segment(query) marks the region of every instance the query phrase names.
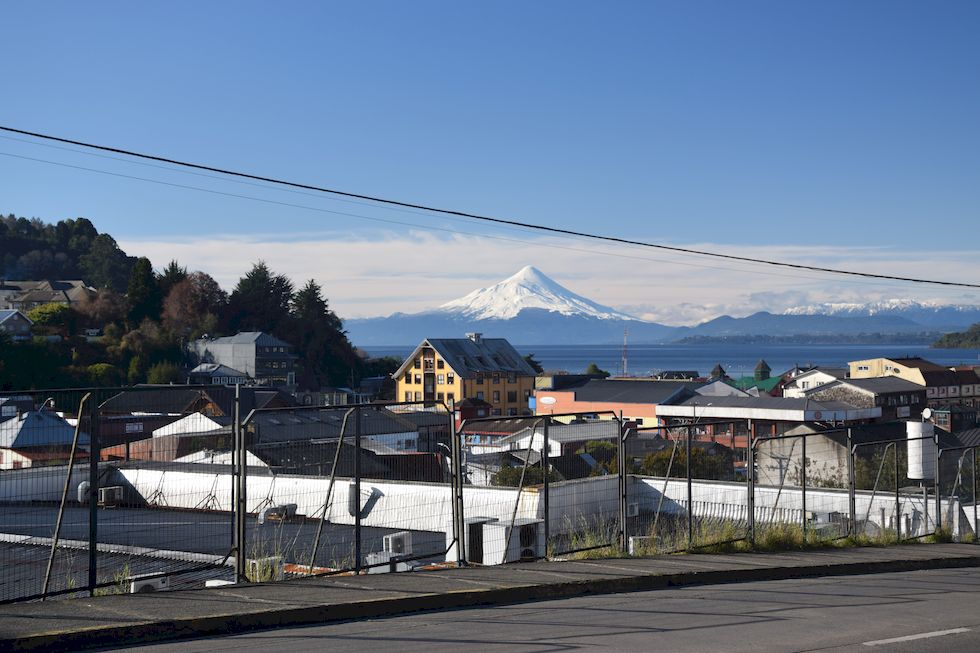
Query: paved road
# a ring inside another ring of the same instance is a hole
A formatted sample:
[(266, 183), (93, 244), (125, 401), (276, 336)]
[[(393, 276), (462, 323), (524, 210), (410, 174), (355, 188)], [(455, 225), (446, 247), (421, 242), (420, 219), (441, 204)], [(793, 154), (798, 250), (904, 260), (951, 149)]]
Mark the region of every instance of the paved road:
[(947, 653), (980, 650), (980, 568), (721, 585), (559, 600), (514, 606), (461, 610), (304, 628), (289, 628), (246, 635), (139, 647), (140, 653), (155, 653), (286, 650), (297, 653), (335, 649), (350, 653), (384, 650), (402, 653), (431, 653), (466, 650), (523, 653), (545, 653), (584, 650), (652, 651), (826, 651), (901, 652), (942, 650)]

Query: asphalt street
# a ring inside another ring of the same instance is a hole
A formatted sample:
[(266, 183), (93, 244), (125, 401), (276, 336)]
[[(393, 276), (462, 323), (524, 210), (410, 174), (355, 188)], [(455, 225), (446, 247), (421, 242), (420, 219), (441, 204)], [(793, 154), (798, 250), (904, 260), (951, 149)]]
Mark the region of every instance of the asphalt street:
[(154, 653), (287, 650), (297, 653), (337, 649), (350, 653), (384, 650), (429, 653), (461, 650), (542, 653), (588, 650), (645, 651), (861, 651), (865, 652), (980, 651), (980, 568), (855, 576), (732, 584), (565, 599), (520, 605), (461, 610), (297, 628), (285, 628), (242, 635), (118, 649)]

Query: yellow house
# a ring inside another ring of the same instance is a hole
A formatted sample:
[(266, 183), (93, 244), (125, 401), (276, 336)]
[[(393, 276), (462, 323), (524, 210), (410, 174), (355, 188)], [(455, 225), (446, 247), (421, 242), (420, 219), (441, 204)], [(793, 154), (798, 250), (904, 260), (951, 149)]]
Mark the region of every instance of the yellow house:
[(918, 357), (905, 358), (878, 358), (849, 362), (850, 379), (874, 378), (894, 376), (925, 387), (927, 405), (932, 408), (955, 404), (977, 405), (977, 397), (980, 397), (980, 376), (972, 369), (952, 370)]
[(400, 401), (443, 401), (451, 408), (463, 399), (480, 399), (491, 405), (491, 415), (511, 416), (531, 414), (527, 403), (534, 389), (535, 372), (507, 340), (500, 338), (483, 338), (481, 333), (470, 333), (467, 338), (451, 339), (425, 339), (392, 376), (396, 381), (396, 398)]
[(910, 357), (908, 358), (876, 358), (849, 362), (849, 379), (875, 378), (893, 376), (924, 386), (927, 384), (923, 375), (923, 371), (945, 371), (947, 369), (921, 358)]

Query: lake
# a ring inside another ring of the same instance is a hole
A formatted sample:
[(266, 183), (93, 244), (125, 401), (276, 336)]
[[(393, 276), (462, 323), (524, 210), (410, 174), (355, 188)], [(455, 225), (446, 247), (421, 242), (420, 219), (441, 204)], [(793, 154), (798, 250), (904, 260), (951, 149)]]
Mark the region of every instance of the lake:
[[(731, 377), (750, 376), (759, 360), (764, 359), (771, 366), (773, 375), (780, 374), (796, 365), (815, 365), (845, 367), (848, 361), (880, 357), (895, 357), (918, 356), (944, 366), (963, 364), (980, 365), (980, 349), (933, 349), (925, 345), (796, 345), (714, 344), (629, 345), (627, 353), (628, 374), (632, 376), (647, 376), (663, 370), (695, 370), (705, 376), (719, 362)], [(615, 345), (544, 345), (526, 346), (514, 345), (522, 355), (532, 353), (547, 371), (563, 370), (572, 373), (580, 373), (594, 361), (600, 368), (615, 374), (622, 373), (622, 347)], [(403, 358), (412, 353), (413, 347), (365, 347), (370, 356), (395, 356)]]

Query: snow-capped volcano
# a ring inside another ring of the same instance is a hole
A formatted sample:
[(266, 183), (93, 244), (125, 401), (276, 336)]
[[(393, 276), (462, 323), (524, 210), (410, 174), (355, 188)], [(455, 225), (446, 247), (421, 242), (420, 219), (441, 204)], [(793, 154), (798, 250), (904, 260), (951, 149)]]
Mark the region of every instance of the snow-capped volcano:
[(493, 319), (512, 319), (525, 309), (541, 309), (567, 316), (577, 315), (607, 320), (637, 320), (637, 318), (608, 307), (600, 305), (565, 288), (545, 275), (533, 266), (526, 266), (512, 276), (492, 286), (474, 291), (463, 297), (441, 305), (437, 311), (458, 314), (474, 320)]

